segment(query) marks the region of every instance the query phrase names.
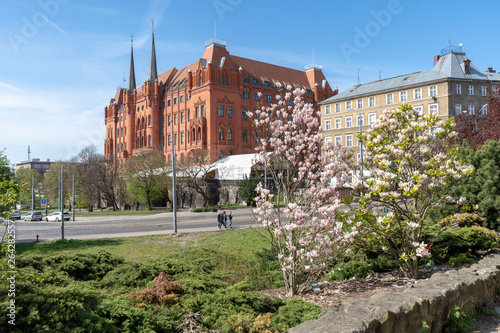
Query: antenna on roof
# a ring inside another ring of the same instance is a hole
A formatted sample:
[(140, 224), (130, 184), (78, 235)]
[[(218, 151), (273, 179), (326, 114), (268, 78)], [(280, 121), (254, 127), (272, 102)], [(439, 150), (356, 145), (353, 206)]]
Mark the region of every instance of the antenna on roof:
[(452, 30), (450, 27), (450, 42), (449, 40), (450, 44), (450, 48), (452, 52), (453, 51), (453, 47), (452, 36)]
[(27, 149), (28, 155), (28, 161), (30, 161), (30, 152), (31, 154), (30, 149), (30, 145), (28, 145), (28, 151)]
[(386, 71), (379, 71), (379, 80), (381, 80), (381, 73)]

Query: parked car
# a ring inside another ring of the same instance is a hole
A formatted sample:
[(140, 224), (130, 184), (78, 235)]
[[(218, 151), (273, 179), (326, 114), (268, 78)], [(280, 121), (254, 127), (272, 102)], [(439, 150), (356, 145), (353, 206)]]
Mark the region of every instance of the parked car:
[[(44, 219), (48, 222), (53, 221), (58, 222), (62, 220), (61, 216), (61, 212), (56, 212), (52, 213)], [(70, 217), (69, 213), (65, 212), (64, 213), (64, 219), (65, 221), (69, 221), (71, 217)]]
[(16, 220), (22, 219), (21, 218), (21, 212), (18, 210), (12, 210), (11, 213), (11, 219)]
[(24, 216), (24, 220), (27, 221), (42, 221), (42, 213), (37, 211), (33, 212), (29, 212)]

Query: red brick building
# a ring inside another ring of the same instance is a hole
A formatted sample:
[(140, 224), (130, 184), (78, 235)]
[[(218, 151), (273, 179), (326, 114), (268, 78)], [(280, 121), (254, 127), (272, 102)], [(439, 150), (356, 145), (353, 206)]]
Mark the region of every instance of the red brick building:
[[(252, 130), (251, 120), (246, 116), (246, 111), (252, 111), (261, 106), (276, 103), (276, 96), (279, 90), (275, 87), (278, 82), (285, 86), (300, 87), (306, 90), (306, 102), (312, 102), (319, 111), (319, 102), (337, 94), (329, 85), (319, 66), (310, 66), (304, 72), (228, 54), (224, 41), (218, 40), (209, 41), (200, 59), (180, 69), (173, 68), (159, 75), (157, 73), (156, 53), (153, 33), (149, 79), (136, 89), (132, 46), (128, 88), (118, 90), (110, 105), (105, 107), (105, 123), (107, 132), (104, 147), (105, 155), (123, 158), (152, 149), (163, 149), (167, 158), (170, 159), (173, 125), (173, 140), (176, 146), (176, 155), (181, 157), (194, 149), (203, 149), (222, 156), (234, 154), (253, 153), (258, 134)], [(258, 92), (262, 92), (262, 100), (257, 96)]]

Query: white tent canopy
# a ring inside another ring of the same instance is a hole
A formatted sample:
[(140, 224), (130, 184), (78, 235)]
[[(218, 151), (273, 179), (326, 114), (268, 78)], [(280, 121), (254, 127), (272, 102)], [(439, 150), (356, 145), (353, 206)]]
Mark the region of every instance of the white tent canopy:
[(227, 156), (223, 157), (212, 164), (209, 171), (215, 171), (215, 179), (224, 180), (241, 180), (245, 178), (245, 176), (249, 178), (251, 173), (251, 170), (253, 166), (259, 163), (260, 159), (258, 154), (243, 154), (239, 155), (235, 155)]

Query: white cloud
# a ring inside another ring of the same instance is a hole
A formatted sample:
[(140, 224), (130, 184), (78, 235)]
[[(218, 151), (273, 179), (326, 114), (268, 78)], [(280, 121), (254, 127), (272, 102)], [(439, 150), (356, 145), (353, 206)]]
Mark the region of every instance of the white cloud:
[(14, 91), (21, 92), (25, 92), (25, 91), (12, 85), (2, 82), (0, 82), (0, 87), (1, 87)]

